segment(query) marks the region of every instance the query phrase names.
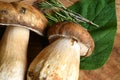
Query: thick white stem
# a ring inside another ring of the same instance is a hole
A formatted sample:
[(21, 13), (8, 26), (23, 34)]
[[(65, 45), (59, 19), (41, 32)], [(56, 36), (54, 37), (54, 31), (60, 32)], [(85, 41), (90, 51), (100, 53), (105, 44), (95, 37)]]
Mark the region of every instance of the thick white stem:
[(79, 44), (76, 40), (69, 38), (61, 38), (57, 40), (41, 51), (39, 54), (31, 64), (28, 71), (27, 80), (78, 80), (79, 74), (80, 57), (80, 48)]
[(28, 43), (29, 37), (29, 30), (25, 29), (26, 28), (16, 27), (8, 27), (5, 32), (1, 41), (0, 50), (0, 80), (24, 80), (25, 72), (26, 68), (26, 64), (27, 50)]

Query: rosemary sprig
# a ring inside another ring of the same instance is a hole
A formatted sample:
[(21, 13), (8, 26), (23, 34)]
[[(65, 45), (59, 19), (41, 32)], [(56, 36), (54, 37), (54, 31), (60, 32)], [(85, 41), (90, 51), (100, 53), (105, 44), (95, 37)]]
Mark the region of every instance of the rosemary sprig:
[[(82, 22), (91, 24), (97, 27), (98, 27), (100, 26), (87, 19), (83, 17), (79, 14), (63, 6), (59, 1), (60, 0), (50, 0), (48, 1), (47, 1), (40, 3), (39, 7), (40, 5), (40, 9), (41, 8), (45, 10), (52, 10), (54, 13), (54, 15), (47, 13), (45, 13), (46, 17), (51, 20), (55, 22), (67, 20), (79, 23)], [(60, 10), (59, 12), (57, 11)]]

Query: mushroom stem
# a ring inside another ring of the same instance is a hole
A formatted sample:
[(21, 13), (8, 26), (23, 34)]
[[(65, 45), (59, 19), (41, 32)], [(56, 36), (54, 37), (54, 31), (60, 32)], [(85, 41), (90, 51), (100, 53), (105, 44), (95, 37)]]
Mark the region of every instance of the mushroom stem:
[(15, 27), (11, 26), (12, 27), (7, 27), (6, 31), (5, 32), (1, 41), (0, 50), (0, 80), (24, 80), (25, 73), (26, 69), (26, 61), (27, 49), (29, 38), (29, 30), (24, 28), (19, 27)]
[(31, 64), (29, 68), (27, 77), (28, 79), (26, 80), (78, 80), (79, 74), (80, 57), (80, 46), (78, 41), (72, 38), (64, 38), (62, 37), (58, 39), (51, 44), (40, 52), (39, 54), (34, 60)]

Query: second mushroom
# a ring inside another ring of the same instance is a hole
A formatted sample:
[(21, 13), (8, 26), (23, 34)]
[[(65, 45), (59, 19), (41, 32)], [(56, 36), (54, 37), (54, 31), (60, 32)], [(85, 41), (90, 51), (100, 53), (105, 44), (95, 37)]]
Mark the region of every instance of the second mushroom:
[(94, 42), (91, 36), (88, 32), (87, 30), (86, 30), (81, 26), (77, 24), (72, 22), (64, 21), (65, 22), (61, 22), (57, 23), (50, 27), (50, 29), (48, 31), (48, 38), (51, 43), (49, 46), (42, 50), (39, 54), (33, 61), (29, 67), (27, 76), (27, 80), (78, 80), (79, 74), (80, 56), (87, 56), (91, 55), (92, 52), (94, 48)]

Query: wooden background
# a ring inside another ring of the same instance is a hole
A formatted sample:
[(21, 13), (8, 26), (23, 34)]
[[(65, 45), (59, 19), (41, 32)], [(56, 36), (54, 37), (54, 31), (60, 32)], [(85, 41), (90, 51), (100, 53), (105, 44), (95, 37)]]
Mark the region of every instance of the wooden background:
[[(114, 44), (114, 49), (113, 47), (112, 53), (109, 59), (105, 65), (99, 69), (90, 71), (84, 70), (80, 70), (80, 75), (79, 80), (120, 80), (120, 0), (116, 0), (116, 6), (117, 20), (118, 24), (117, 27), (118, 27), (116, 36)], [(32, 32), (31, 32), (29, 45), (28, 50), (28, 66), (30, 63), (34, 58), (37, 54), (38, 53), (43, 49), (43, 47), (47, 46), (48, 42), (46, 38), (38, 36), (38, 35)], [(78, 0), (59, 0), (61, 1), (66, 5), (68, 6), (72, 4), (74, 4), (72, 3)], [(5, 28), (1, 28), (0, 26), (0, 34), (3, 33), (4, 29)], [(0, 35), (0, 39), (2, 36), (3, 35)]]

